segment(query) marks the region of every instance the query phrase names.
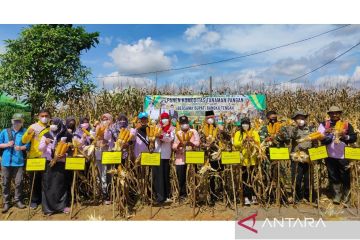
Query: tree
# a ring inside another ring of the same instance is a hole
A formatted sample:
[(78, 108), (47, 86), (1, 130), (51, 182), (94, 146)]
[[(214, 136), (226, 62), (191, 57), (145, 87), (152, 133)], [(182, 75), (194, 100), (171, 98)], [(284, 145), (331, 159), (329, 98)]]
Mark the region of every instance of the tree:
[(91, 72), (89, 68), (81, 64), (80, 57), (82, 53), (88, 51), (91, 47), (95, 47), (99, 42), (99, 32), (88, 33), (82, 26), (75, 27), (71, 25), (32, 25), (22, 30), (17, 39), (13, 40), (5, 40), (6, 53), (0, 55), (0, 91), (4, 92), (19, 99), (23, 100), (32, 106), (32, 117), (41, 108), (50, 102), (58, 103), (65, 102), (71, 98), (77, 98), (84, 94), (92, 91), (96, 87), (89, 78)]

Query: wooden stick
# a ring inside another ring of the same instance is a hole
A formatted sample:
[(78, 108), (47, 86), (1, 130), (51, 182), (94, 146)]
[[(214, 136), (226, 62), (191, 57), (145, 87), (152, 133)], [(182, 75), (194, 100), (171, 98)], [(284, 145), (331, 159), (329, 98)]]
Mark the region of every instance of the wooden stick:
[(293, 187), (293, 205), (295, 205), (296, 201), (296, 186), (297, 178), (298, 166), (298, 162), (295, 162), (296, 166), (295, 167), (294, 182)]
[[(320, 217), (320, 182), (319, 178), (320, 172), (320, 168), (319, 168), (316, 174), (317, 180), (317, 202), (318, 214)], [(316, 166), (319, 166), (317, 163)]]
[(359, 211), (360, 212), (359, 210), (360, 200), (359, 193), (360, 195), (359, 187), (360, 189), (359, 182), (359, 177), (357, 167), (357, 161), (354, 166), (355, 168), (356, 183), (357, 189), (357, 215), (359, 215)]
[(35, 171), (33, 174), (32, 184), (31, 185), (31, 189), (29, 201), (28, 206), (28, 220), (30, 220), (30, 209), (31, 201), (33, 193), (33, 190), (35, 178), (36, 174), (35, 176)]
[(309, 164), (309, 196), (310, 204), (312, 204), (312, 192), (313, 194), (312, 189), (313, 191), (312, 187), (313, 171), (312, 172), (313, 167), (311, 161)]
[(153, 200), (153, 172), (151, 169), (151, 194), (150, 205), (151, 203), (150, 210), (150, 219), (152, 218), (152, 214)]
[[(115, 219), (115, 190), (114, 179), (114, 175), (112, 175), (111, 178), (111, 185), (112, 191), (111, 189), (112, 195), (112, 201), (113, 219)], [(113, 166), (112, 167), (113, 169)]]
[(242, 174), (243, 176), (242, 166), (240, 166), (240, 182), (239, 180), (240, 184), (240, 188), (239, 186), (240, 192), (240, 204), (242, 205), (244, 204), (243, 195), (243, 183)]
[(77, 173), (77, 171), (74, 171), (73, 182), (72, 181), (71, 194), (71, 204), (70, 217), (69, 215), (70, 220), (72, 219), (72, 215), (74, 202), (75, 189), (75, 185)]
[[(231, 177), (232, 182), (233, 196), (234, 203), (235, 209), (235, 217), (237, 217), (238, 213), (238, 211), (236, 199), (235, 183), (234, 182), (233, 170), (232, 165), (230, 165)], [(225, 199), (225, 196), (224, 197)]]
[(191, 166), (192, 170), (193, 179), (192, 184), (193, 182), (193, 190), (192, 188), (193, 192), (193, 218), (195, 218), (195, 214), (196, 202), (196, 181), (195, 176), (196, 178), (195, 171), (195, 165), (192, 164)]
[(280, 195), (280, 161), (277, 161), (277, 182), (276, 197), (276, 204), (280, 206), (281, 205), (280, 200), (281, 196)]

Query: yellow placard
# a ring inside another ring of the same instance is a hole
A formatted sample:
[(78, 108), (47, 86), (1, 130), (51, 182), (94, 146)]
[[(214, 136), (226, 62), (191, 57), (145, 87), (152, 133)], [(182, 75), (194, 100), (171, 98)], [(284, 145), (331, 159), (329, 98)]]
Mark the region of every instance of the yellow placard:
[(46, 158), (28, 158), (26, 161), (26, 171), (43, 171), (45, 170), (46, 162)]
[(345, 157), (346, 159), (355, 160), (360, 160), (360, 148), (346, 147), (345, 148)]
[(270, 160), (289, 160), (290, 158), (289, 153), (289, 149), (287, 148), (269, 148), (270, 156)]
[(102, 164), (120, 164), (121, 162), (122, 157), (122, 153), (121, 151), (117, 151), (111, 152), (104, 151), (103, 153), (102, 151)]
[(186, 153), (185, 160), (186, 164), (204, 164), (205, 155), (203, 151), (186, 151)]
[(238, 151), (234, 151), (232, 152), (222, 152), (221, 160), (222, 164), (240, 164), (240, 152)]
[(85, 170), (85, 158), (79, 157), (67, 157), (65, 163), (65, 170)]
[(324, 159), (328, 157), (327, 149), (326, 146), (319, 146), (321, 147), (312, 148), (308, 149), (309, 153), (310, 160), (313, 161)]
[(141, 153), (141, 165), (148, 166), (160, 166), (160, 160), (161, 156), (160, 153)]

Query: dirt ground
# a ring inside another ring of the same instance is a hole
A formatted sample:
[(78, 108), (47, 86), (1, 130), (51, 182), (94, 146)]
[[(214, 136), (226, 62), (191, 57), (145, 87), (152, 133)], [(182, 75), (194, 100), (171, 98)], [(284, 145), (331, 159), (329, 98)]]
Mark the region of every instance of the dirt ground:
[[(229, 221), (241, 219), (257, 212), (257, 220), (263, 220), (267, 218), (302, 218), (317, 218), (322, 217), (323, 220), (360, 220), (360, 215), (355, 208), (346, 208), (340, 205), (333, 205), (329, 200), (322, 200), (319, 210), (316, 206), (312, 206), (302, 203), (302, 204), (277, 207), (274, 206), (267, 209), (258, 205), (254, 205), (249, 207), (245, 206), (238, 207), (238, 215), (234, 210), (221, 204), (223, 203), (217, 203), (214, 208), (207, 206), (197, 207), (195, 213), (195, 217), (193, 217), (193, 209), (189, 204), (185, 203), (181, 204), (177, 203), (173, 203), (161, 206), (154, 206), (152, 209), (152, 218), (150, 214), (151, 209), (149, 205), (144, 206), (140, 206), (127, 218), (120, 216), (118, 212), (115, 212), (115, 218), (113, 218), (113, 205), (86, 206), (76, 205), (73, 211), (73, 215), (72, 220), (105, 220), (116, 221), (163, 220), (168, 220), (172, 221), (183, 220), (205, 220), (209, 221), (214, 220), (220, 220)], [(28, 213), (28, 209), (19, 209), (12, 207), (7, 214), (0, 214), (0, 220), (27, 220)], [(45, 216), (42, 214), (41, 207), (35, 210), (31, 210), (31, 220), (65, 220), (69, 222), (70, 218), (69, 214), (57, 214), (50, 216)]]

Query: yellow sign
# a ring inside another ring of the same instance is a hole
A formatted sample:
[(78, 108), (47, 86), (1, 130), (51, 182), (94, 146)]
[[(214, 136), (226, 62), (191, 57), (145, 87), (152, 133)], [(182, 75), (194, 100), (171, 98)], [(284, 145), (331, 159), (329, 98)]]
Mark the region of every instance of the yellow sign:
[(355, 160), (360, 160), (360, 148), (345, 147), (345, 157), (346, 159)]
[(26, 161), (26, 171), (44, 171), (45, 169), (46, 162), (46, 158), (28, 158)]
[(85, 170), (85, 158), (77, 157), (68, 157), (70, 158), (66, 158), (65, 165), (65, 170)]
[(120, 164), (121, 162), (122, 156), (122, 152), (120, 151), (116, 151), (112, 152), (102, 152), (102, 164)]
[(160, 166), (160, 160), (161, 156), (160, 153), (141, 153), (141, 165), (152, 166)]
[(204, 157), (205, 159), (204, 152), (202, 151), (186, 151), (185, 162), (188, 164), (204, 164)]
[(222, 152), (221, 160), (222, 164), (239, 164), (240, 162), (240, 153), (239, 151), (236, 151), (232, 152)]
[(289, 149), (287, 148), (269, 148), (270, 154), (270, 160), (289, 160), (290, 158), (289, 153)]
[(309, 153), (310, 160), (313, 161), (324, 159), (328, 157), (328, 155), (327, 151), (326, 146), (319, 146), (321, 147), (313, 148), (308, 149)]

